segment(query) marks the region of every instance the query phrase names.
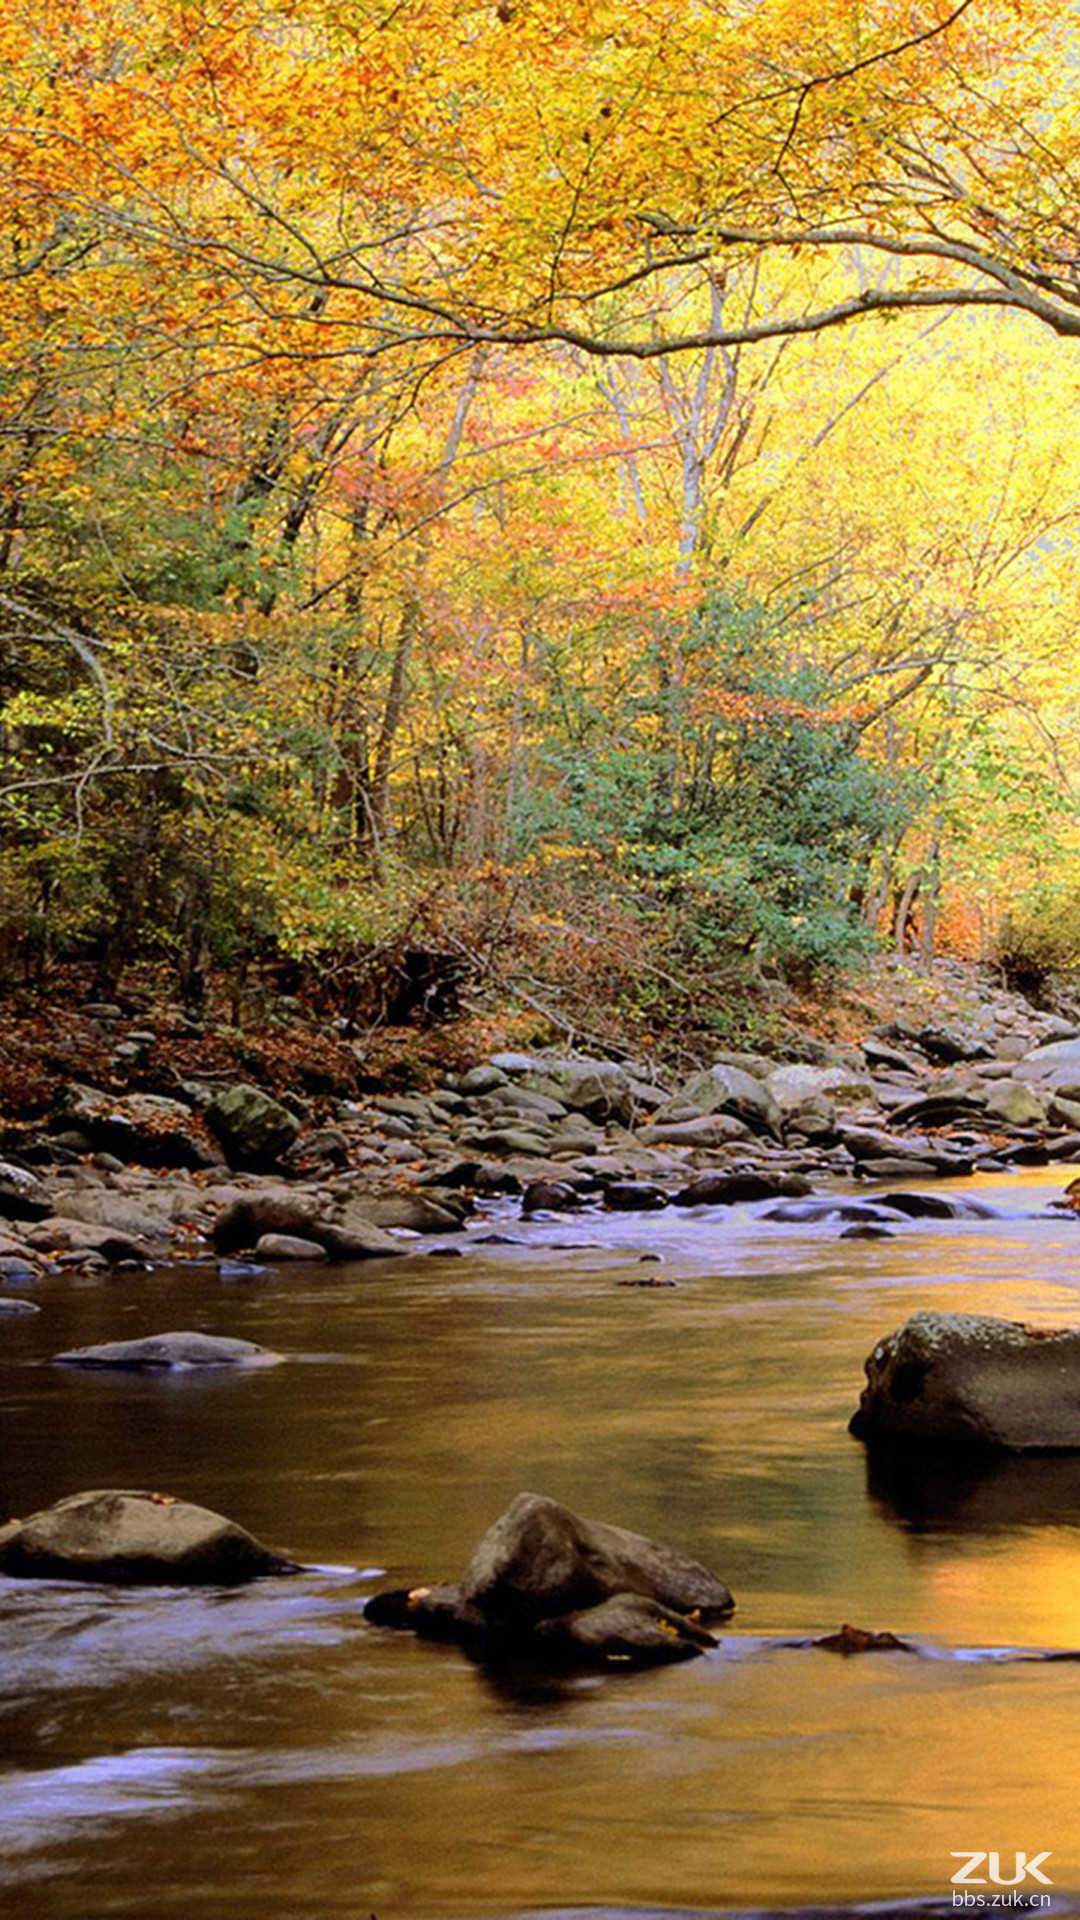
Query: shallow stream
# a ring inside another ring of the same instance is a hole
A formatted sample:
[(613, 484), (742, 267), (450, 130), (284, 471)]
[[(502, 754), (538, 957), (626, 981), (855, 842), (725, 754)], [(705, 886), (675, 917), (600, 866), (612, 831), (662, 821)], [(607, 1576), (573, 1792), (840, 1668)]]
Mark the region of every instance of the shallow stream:
[[(1080, 1324), (1080, 1221), (1040, 1215), (1071, 1176), (1062, 1168), (963, 1183), (1000, 1212), (988, 1220), (906, 1223), (887, 1241), (841, 1240), (837, 1226), (766, 1223), (759, 1207), (487, 1225), (521, 1237), (524, 1246), (462, 1244), (465, 1256), (221, 1279), (214, 1264), (103, 1279), (55, 1278), (32, 1288), (42, 1312), (0, 1325), (0, 1508), (21, 1515), (82, 1487), (152, 1486), (220, 1509), (316, 1570), (235, 1593), (143, 1592), (0, 1580), (0, 1910), (27, 1920), (337, 1920), (478, 1920), (527, 1912), (613, 1914), (951, 1899), (957, 1851), (1043, 1852), (1057, 1913), (1080, 1912), (1080, 1664), (1014, 1659), (1013, 1651), (1080, 1648), (1080, 1458), (1016, 1462), (958, 1475), (877, 1478), (846, 1431), (871, 1345), (916, 1308), (970, 1309), (1054, 1324)], [(460, 1652), (365, 1626), (360, 1605), (375, 1586), (455, 1577), (484, 1527), (524, 1488), (681, 1546), (718, 1569), (739, 1603), (721, 1650), (679, 1668), (558, 1680), (484, 1672)], [(238, 1377), (87, 1375), (48, 1364), (63, 1347), (182, 1328), (250, 1337), (287, 1354), (291, 1364)], [(920, 1651), (848, 1658), (777, 1643), (849, 1622), (913, 1637)]]

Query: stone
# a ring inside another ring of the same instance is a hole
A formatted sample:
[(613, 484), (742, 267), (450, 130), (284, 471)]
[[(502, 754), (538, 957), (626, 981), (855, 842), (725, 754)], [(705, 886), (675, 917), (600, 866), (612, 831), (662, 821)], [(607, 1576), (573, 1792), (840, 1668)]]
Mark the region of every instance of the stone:
[(349, 1161), (349, 1141), (341, 1129), (330, 1126), (305, 1131), (296, 1138), (283, 1156), (291, 1169), (300, 1170), (329, 1168), (338, 1169), (346, 1167)]
[(270, 1169), (294, 1143), (300, 1134), (301, 1124), (298, 1117), (264, 1091), (241, 1082), (218, 1093), (206, 1110), (205, 1119), (223, 1147), (230, 1166), (252, 1170)]
[(377, 1258), (397, 1258), (406, 1255), (410, 1249), (385, 1230), (371, 1222), (353, 1219), (347, 1227), (331, 1223), (320, 1223), (317, 1230), (318, 1239), (331, 1261), (346, 1262)]
[(53, 1207), (43, 1184), (31, 1171), (8, 1162), (0, 1161), (0, 1218), (37, 1221), (52, 1213)]
[(908, 1125), (938, 1127), (982, 1121), (990, 1094), (986, 1087), (970, 1085), (963, 1091), (932, 1093), (919, 1097), (892, 1111), (889, 1120), (899, 1125)]
[(844, 1622), (838, 1632), (814, 1640), (809, 1643), (813, 1647), (847, 1656), (872, 1652), (891, 1651), (912, 1652), (916, 1650), (910, 1643), (901, 1639), (890, 1631), (866, 1630)]
[(12, 1250), (6, 1246), (0, 1250), (0, 1282), (18, 1283), (35, 1280), (38, 1276), (38, 1269), (28, 1254)]
[(241, 1196), (226, 1204), (215, 1220), (213, 1230), (214, 1245), (219, 1252), (226, 1253), (253, 1246), (263, 1234), (282, 1234), (315, 1239), (314, 1226), (320, 1215), (322, 1204), (318, 1195), (271, 1188)]
[(916, 1043), (934, 1064), (949, 1065), (967, 1061), (984, 1060), (992, 1057), (992, 1049), (984, 1036), (975, 1031), (944, 1024), (923, 1026), (915, 1035)]
[[(64, 1195), (65, 1218), (111, 1229), (135, 1239), (151, 1242), (168, 1238), (171, 1213), (171, 1196), (165, 1191), (153, 1191), (143, 1199), (134, 1200), (124, 1193), (99, 1189)], [(164, 1211), (160, 1213), (155, 1210), (160, 1202)]]
[(661, 1210), (668, 1205), (668, 1198), (662, 1190), (651, 1183), (638, 1181), (615, 1181), (606, 1188), (604, 1195), (604, 1204), (610, 1211), (637, 1212)]
[(287, 1189), (270, 1189), (242, 1196), (226, 1204), (215, 1220), (212, 1239), (218, 1252), (226, 1255), (256, 1246), (264, 1235), (279, 1235), (318, 1243), (332, 1260), (343, 1261), (374, 1257), (396, 1257), (407, 1250), (382, 1228), (355, 1210), (348, 1210), (346, 1219), (332, 1222), (323, 1215), (321, 1195), (291, 1192)]
[(0, 1530), (0, 1573), (21, 1578), (67, 1579), (132, 1585), (239, 1585), (262, 1576), (299, 1572), (297, 1563), (265, 1547), (247, 1531), (213, 1511), (157, 1492), (108, 1489), (78, 1493), (25, 1520), (14, 1520)]
[[(908, 1177), (915, 1178), (934, 1177), (939, 1172), (934, 1159), (919, 1160), (895, 1157), (878, 1158), (859, 1161), (856, 1172), (867, 1179), (883, 1181)], [(946, 1177), (943, 1169), (941, 1177)]]
[(542, 1070), (543, 1062), (539, 1057), (519, 1051), (505, 1050), (492, 1055), (488, 1064), (508, 1076), (513, 1076), (534, 1070)]
[(546, 1157), (551, 1143), (551, 1133), (542, 1133), (522, 1127), (500, 1127), (487, 1130), (475, 1130), (462, 1135), (462, 1144), (479, 1152), (505, 1156)]
[(77, 1367), (185, 1371), (201, 1368), (246, 1368), (271, 1366), (282, 1362), (282, 1355), (247, 1341), (192, 1332), (170, 1332), (138, 1339), (110, 1342), (64, 1351), (54, 1356), (55, 1364)]
[[(74, 1128), (90, 1148), (113, 1152), (127, 1164), (198, 1169), (213, 1165), (217, 1157), (213, 1142), (200, 1116), (179, 1101), (150, 1093), (110, 1094), (86, 1085), (73, 1085), (66, 1094), (61, 1118), (68, 1128)], [(68, 1136), (59, 1131), (58, 1140)]]
[(781, 1116), (779, 1107), (765, 1084), (739, 1067), (715, 1062), (711, 1067), (692, 1075), (677, 1092), (676, 1100), (704, 1114), (728, 1111), (757, 1132), (777, 1133)]
[(889, 1192), (879, 1198), (878, 1203), (910, 1218), (919, 1219), (933, 1218), (950, 1220), (975, 1218), (988, 1219), (996, 1217), (996, 1210), (990, 1204), (973, 1199), (916, 1192)]
[[(569, 1118), (568, 1108), (561, 1101), (521, 1086), (508, 1086), (504, 1089), (497, 1090), (474, 1102), (475, 1109), (497, 1122), (505, 1118), (562, 1122)], [(579, 1114), (576, 1121), (582, 1122)]]
[[(348, 1201), (335, 1215), (334, 1223), (348, 1233), (374, 1226), (381, 1229), (402, 1228), (415, 1233), (441, 1233), (461, 1230), (468, 1205), (441, 1204), (430, 1189), (424, 1192), (404, 1192)], [(461, 1201), (464, 1197), (456, 1193), (447, 1197), (454, 1202)]]
[(1022, 1065), (1031, 1077), (1056, 1079), (1060, 1077), (1080, 1085), (1080, 1038), (1067, 1038), (1054, 1041), (1031, 1049), (1024, 1057)]
[(564, 1182), (546, 1179), (531, 1182), (522, 1196), (521, 1209), (523, 1215), (530, 1216), (541, 1211), (553, 1211), (560, 1212), (580, 1208), (583, 1203), (582, 1197), (574, 1187)]
[(726, 1616), (735, 1605), (725, 1584), (703, 1566), (678, 1552), (623, 1529), (583, 1519), (545, 1496), (522, 1494), (481, 1540), (459, 1585), (422, 1586), (377, 1594), (364, 1607), (365, 1618), (374, 1625), (411, 1629), (422, 1637), (459, 1642), (476, 1655), (533, 1659), (551, 1665), (578, 1664), (605, 1668), (666, 1663), (700, 1654), (717, 1644), (701, 1620)]
[(751, 1129), (731, 1114), (717, 1113), (683, 1120), (670, 1119), (651, 1122), (637, 1128), (635, 1138), (643, 1145), (665, 1145), (707, 1148), (733, 1141), (745, 1140), (751, 1137)]
[(0, 1318), (33, 1315), (40, 1312), (40, 1308), (33, 1302), (16, 1297), (6, 1296), (0, 1296)]
[(635, 1091), (632, 1076), (621, 1065), (602, 1059), (583, 1056), (537, 1062), (538, 1069), (520, 1076), (520, 1086), (558, 1101), (567, 1109), (582, 1113), (601, 1123), (612, 1121), (628, 1127), (644, 1102)]
[(734, 1205), (782, 1197), (796, 1197), (811, 1193), (810, 1183), (801, 1175), (769, 1175), (750, 1172), (708, 1172), (697, 1177), (686, 1187), (672, 1196), (673, 1204), (684, 1207)]
[(487, 1626), (482, 1614), (464, 1603), (460, 1586), (443, 1584), (385, 1591), (371, 1597), (363, 1607), (364, 1618), (374, 1625), (413, 1631), (422, 1638), (482, 1646), (487, 1632)]
[(96, 1254), (107, 1264), (132, 1260), (142, 1265), (154, 1257), (154, 1247), (148, 1242), (111, 1228), (63, 1216), (54, 1215), (27, 1228), (22, 1235), (30, 1249), (47, 1253), (61, 1252)]
[(986, 1098), (985, 1111), (988, 1118), (1011, 1127), (1024, 1128), (1045, 1126), (1047, 1119), (1047, 1100), (1030, 1085), (1011, 1080), (993, 1085)]
[(863, 1054), (868, 1066), (885, 1069), (890, 1072), (904, 1073), (918, 1076), (924, 1070), (921, 1062), (913, 1054), (872, 1035), (863, 1044)]
[(719, 1617), (732, 1612), (734, 1604), (729, 1590), (715, 1574), (677, 1551), (622, 1528), (583, 1519), (547, 1496), (523, 1492), (487, 1532), (473, 1553), (462, 1582), (462, 1599), (490, 1621), (513, 1627), (592, 1607), (623, 1592), (636, 1592), (684, 1614), (698, 1611)]
[(850, 1425), (854, 1435), (872, 1445), (923, 1442), (945, 1450), (1003, 1452), (1080, 1451), (1080, 1329), (1043, 1329), (977, 1314), (920, 1312), (876, 1345), (866, 1362), (867, 1385)]
[(766, 1220), (789, 1224), (814, 1224), (831, 1220), (873, 1225), (887, 1225), (895, 1222), (897, 1214), (879, 1203), (854, 1201), (837, 1196), (812, 1196), (802, 1200), (785, 1201), (768, 1207), (762, 1216)]
[(818, 1067), (801, 1064), (790, 1064), (775, 1069), (766, 1077), (765, 1086), (783, 1113), (787, 1115), (820, 1099), (822, 1095), (849, 1096), (857, 1100), (873, 1095), (873, 1084), (867, 1076), (843, 1067)]
[(587, 1609), (542, 1622), (537, 1629), (535, 1639), (545, 1656), (574, 1664), (609, 1666), (648, 1666), (681, 1662), (717, 1646), (717, 1639), (695, 1621), (640, 1594), (626, 1591)]
[[(477, 1065), (462, 1074), (450, 1076), (448, 1082), (451, 1090), (463, 1095), (473, 1097), (483, 1095), (508, 1085), (508, 1069), (493, 1061), (486, 1064)], [(508, 1056), (524, 1063), (518, 1071), (529, 1071), (534, 1064), (528, 1056)]]
[(300, 1262), (321, 1262), (328, 1258), (327, 1249), (320, 1242), (294, 1235), (269, 1233), (260, 1236), (255, 1245), (254, 1251), (257, 1258), (277, 1263)]

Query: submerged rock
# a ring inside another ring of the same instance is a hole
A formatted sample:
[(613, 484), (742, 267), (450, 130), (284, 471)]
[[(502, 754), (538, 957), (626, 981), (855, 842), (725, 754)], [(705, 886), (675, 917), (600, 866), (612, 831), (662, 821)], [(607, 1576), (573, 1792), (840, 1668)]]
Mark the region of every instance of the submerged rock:
[(678, 1551), (622, 1528), (584, 1519), (546, 1496), (526, 1493), (519, 1496), (477, 1545), (459, 1586), (423, 1587), (378, 1595), (365, 1607), (365, 1617), (375, 1624), (408, 1628), (426, 1637), (456, 1640), (479, 1652), (525, 1655), (544, 1660), (571, 1658), (594, 1664), (645, 1664), (689, 1657), (716, 1643), (700, 1624), (701, 1617), (721, 1618), (734, 1610), (732, 1595), (716, 1574)]
[(185, 1371), (200, 1368), (246, 1368), (272, 1366), (282, 1362), (282, 1355), (246, 1340), (181, 1331), (131, 1340), (110, 1342), (64, 1351), (54, 1356), (55, 1364), (77, 1367)]
[(866, 1361), (867, 1385), (849, 1427), (852, 1433), (869, 1443), (923, 1442), (950, 1449), (1015, 1452), (1080, 1450), (1080, 1330), (1043, 1329), (981, 1315), (924, 1312), (913, 1315), (904, 1326), (878, 1343)]
[(15, 1520), (0, 1530), (0, 1573), (22, 1578), (69, 1579), (120, 1584), (163, 1585), (239, 1585), (262, 1576), (300, 1571), (296, 1562), (271, 1551), (238, 1525), (215, 1512), (159, 1493), (109, 1489), (78, 1493), (23, 1521)]
[(813, 1647), (847, 1656), (882, 1651), (915, 1651), (913, 1646), (889, 1631), (868, 1630), (844, 1623), (838, 1632), (818, 1638), (810, 1643)]

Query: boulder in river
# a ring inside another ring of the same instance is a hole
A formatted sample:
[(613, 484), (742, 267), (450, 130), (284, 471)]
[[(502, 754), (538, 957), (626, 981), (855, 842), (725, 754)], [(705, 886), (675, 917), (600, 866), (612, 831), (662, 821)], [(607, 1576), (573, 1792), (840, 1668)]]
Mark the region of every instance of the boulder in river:
[(55, 1363), (73, 1367), (187, 1371), (202, 1368), (246, 1368), (272, 1366), (281, 1362), (283, 1356), (252, 1342), (228, 1337), (211, 1336), (200, 1332), (180, 1331), (129, 1340), (108, 1342), (64, 1351), (54, 1356)]
[(456, 1640), (478, 1653), (525, 1655), (546, 1662), (574, 1659), (586, 1664), (647, 1664), (689, 1657), (715, 1643), (701, 1625), (702, 1619), (726, 1617), (735, 1606), (729, 1590), (714, 1573), (677, 1550), (621, 1528), (584, 1519), (545, 1495), (521, 1493), (478, 1543), (459, 1586), (418, 1588), (376, 1595), (365, 1608), (365, 1617), (375, 1624), (409, 1628), (425, 1637)]
[(108, 1489), (78, 1493), (25, 1520), (14, 1520), (0, 1530), (0, 1573), (16, 1577), (79, 1580), (126, 1585), (240, 1585), (259, 1577), (299, 1571), (297, 1563), (265, 1547), (242, 1527), (212, 1511), (157, 1492)]
[(617, 1526), (585, 1519), (546, 1496), (523, 1492), (483, 1536), (466, 1569), (462, 1584), (463, 1597), (489, 1620), (515, 1625), (588, 1608), (625, 1591), (642, 1594), (680, 1612), (704, 1611), (717, 1616), (732, 1612), (734, 1603), (728, 1589), (718, 1576), (678, 1551)]
[(920, 1443), (947, 1450), (1001, 1452), (1080, 1451), (1080, 1330), (1036, 1328), (1020, 1323), (975, 1314), (920, 1312), (876, 1345), (866, 1362), (867, 1385), (849, 1427), (855, 1436), (873, 1445)]
[(567, 1183), (550, 1179), (539, 1179), (529, 1183), (522, 1198), (521, 1208), (523, 1215), (528, 1216), (541, 1211), (565, 1211), (582, 1207), (583, 1198), (576, 1188)]

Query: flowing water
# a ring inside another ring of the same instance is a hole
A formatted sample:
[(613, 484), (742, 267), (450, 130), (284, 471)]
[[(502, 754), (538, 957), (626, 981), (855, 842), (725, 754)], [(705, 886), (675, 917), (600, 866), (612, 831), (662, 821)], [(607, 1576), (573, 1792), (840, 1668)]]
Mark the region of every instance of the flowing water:
[[(1014, 1658), (1037, 1649), (1080, 1649), (1080, 1457), (1013, 1462), (953, 1475), (877, 1478), (846, 1429), (872, 1343), (919, 1307), (977, 1310), (1053, 1324), (1080, 1324), (1080, 1223), (1041, 1212), (1070, 1176), (1062, 1169), (964, 1184), (1000, 1211), (994, 1219), (906, 1224), (888, 1241), (840, 1240), (837, 1227), (770, 1224), (756, 1207), (499, 1226), (525, 1245), (463, 1243), (465, 1256), (223, 1279), (212, 1263), (150, 1274), (46, 1280), (31, 1290), (42, 1312), (0, 1323), (0, 1507), (19, 1515), (86, 1486), (152, 1486), (217, 1508), (310, 1563), (311, 1572), (233, 1592), (134, 1591), (0, 1580), (0, 1909), (24, 1920), (187, 1920), (461, 1920), (526, 1913), (616, 1914), (951, 1899), (955, 1851), (996, 1849), (1002, 1873), (1047, 1848), (1056, 1912), (1080, 1912), (1080, 1664)], [(484, 1671), (458, 1650), (367, 1627), (359, 1609), (377, 1585), (456, 1577), (479, 1533), (524, 1488), (677, 1544), (717, 1567), (739, 1601), (721, 1650), (679, 1668), (556, 1679)], [(84, 1374), (48, 1364), (63, 1347), (173, 1327), (251, 1337), (288, 1355), (289, 1365), (233, 1377)], [(848, 1658), (780, 1643), (845, 1621), (914, 1637), (919, 1651)]]

